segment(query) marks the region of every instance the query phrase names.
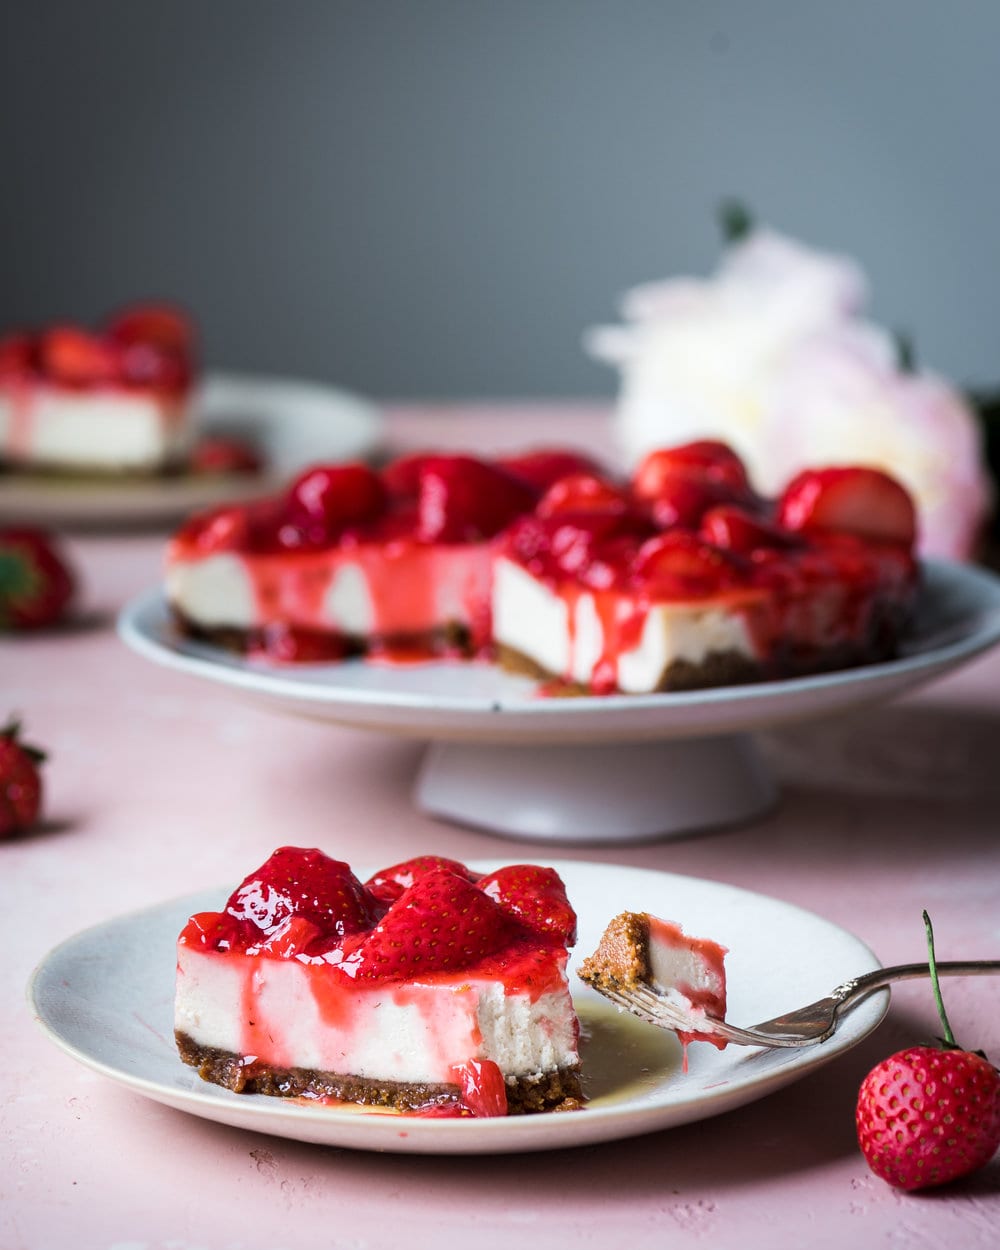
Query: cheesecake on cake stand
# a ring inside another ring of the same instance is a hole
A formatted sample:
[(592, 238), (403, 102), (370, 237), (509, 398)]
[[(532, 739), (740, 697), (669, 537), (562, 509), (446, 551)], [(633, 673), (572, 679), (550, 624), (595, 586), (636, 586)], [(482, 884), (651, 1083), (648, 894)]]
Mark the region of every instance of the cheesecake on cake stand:
[(649, 839), (749, 821), (769, 809), (778, 795), (753, 738), (758, 730), (846, 710), (900, 694), (965, 661), (1000, 640), (1000, 582), (974, 567), (916, 562), (914, 511), (904, 491), (883, 473), (850, 466), (803, 473), (774, 501), (755, 496), (736, 457), (722, 445), (703, 442), (653, 453), (627, 483), (578, 457), (552, 451), (490, 463), (455, 454), (408, 457), (377, 472), (363, 465), (318, 466), (297, 476), (281, 494), (243, 507), (226, 506), (190, 519), (172, 538), (166, 554), (166, 587), (130, 604), (119, 622), (123, 639), (146, 657), (286, 712), (419, 738), (430, 744), (413, 792), (417, 805), (435, 816), (517, 837), (579, 843)]

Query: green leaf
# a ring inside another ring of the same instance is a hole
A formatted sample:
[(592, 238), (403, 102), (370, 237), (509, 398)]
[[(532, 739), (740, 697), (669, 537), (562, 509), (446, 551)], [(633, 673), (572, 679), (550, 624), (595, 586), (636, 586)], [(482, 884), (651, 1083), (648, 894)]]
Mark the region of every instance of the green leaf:
[(734, 199), (729, 199), (722, 202), (718, 211), (719, 224), (725, 243), (730, 244), (738, 242), (748, 235), (753, 229), (755, 224), (752, 214), (742, 202)]

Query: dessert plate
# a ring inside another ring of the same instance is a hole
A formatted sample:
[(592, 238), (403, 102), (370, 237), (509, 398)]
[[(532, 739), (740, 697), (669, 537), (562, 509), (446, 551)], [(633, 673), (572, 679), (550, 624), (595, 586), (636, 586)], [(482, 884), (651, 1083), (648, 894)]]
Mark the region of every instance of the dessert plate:
[(752, 731), (850, 709), (898, 696), (957, 667), (1000, 641), (1000, 579), (976, 567), (941, 562), (928, 564), (916, 617), (900, 657), (890, 662), (793, 680), (644, 696), (544, 698), (535, 683), (484, 664), (453, 662), (387, 666), (357, 660), (325, 665), (279, 666), (234, 655), (178, 636), (160, 591), (149, 592), (125, 608), (118, 625), (123, 640), (143, 656), (185, 674), (215, 682), (241, 696), (283, 712), (433, 740), (417, 782), (416, 802), (432, 814), (515, 836), (577, 842), (637, 840), (743, 821), (769, 808), (776, 791), (756, 753)]
[[(38, 1022), (53, 1041), (79, 1062), (143, 1095), (196, 1116), (240, 1128), (329, 1146), (431, 1154), (495, 1153), (550, 1150), (625, 1138), (708, 1118), (766, 1096), (842, 1054), (875, 1029), (888, 1009), (889, 990), (878, 992), (856, 1009), (827, 1042), (809, 1049), (761, 1051), (692, 1044), (686, 1074), (677, 1038), (618, 1012), (575, 977), (574, 964), (593, 951), (608, 920), (622, 909), (651, 910), (728, 946), (729, 1018), (738, 1023), (755, 1022), (816, 998), (851, 976), (880, 966), (861, 940), (821, 917), (773, 898), (711, 881), (603, 863), (550, 861), (562, 876), (579, 917), (580, 936), (569, 973), (584, 1031), (582, 1054), (590, 1102), (584, 1111), (495, 1119), (435, 1119), (231, 1092), (207, 1083), (181, 1062), (174, 1048), (172, 1006), (176, 936), (191, 913), (223, 904), (228, 888), (177, 900), (88, 929), (52, 950), (34, 972), (27, 994)], [(500, 865), (476, 861), (470, 867), (486, 872)]]
[(262, 452), (267, 468), (260, 474), (201, 475), (191, 474), (118, 480), (91, 477), (77, 481), (54, 475), (0, 474), (0, 519), (19, 523), (75, 527), (175, 523), (193, 510), (274, 490), (304, 464), (320, 459), (341, 460), (367, 456), (377, 449), (382, 435), (378, 409), (357, 395), (318, 383), (264, 376), (212, 373), (206, 376), (196, 400), (195, 435), (224, 434), (245, 438)]

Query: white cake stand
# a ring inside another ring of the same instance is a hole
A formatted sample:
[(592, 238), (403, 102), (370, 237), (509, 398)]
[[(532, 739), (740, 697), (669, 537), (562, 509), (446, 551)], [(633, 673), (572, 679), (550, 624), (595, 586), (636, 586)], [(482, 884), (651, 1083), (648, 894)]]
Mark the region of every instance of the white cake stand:
[(391, 667), (354, 660), (336, 664), (280, 667), (232, 656), (214, 647), (178, 638), (160, 591), (150, 592), (131, 603), (120, 616), (119, 635), (140, 655), (184, 673), (225, 685), (234, 693), (285, 712), (354, 727), (406, 735), (430, 742), (415, 786), (415, 803), (433, 816), (511, 836), (564, 843), (633, 842), (746, 822), (766, 811), (776, 800), (776, 787), (761, 762), (752, 736), (755, 731), (882, 701), (908, 691), (964, 663), (1000, 641), (1000, 579), (967, 565), (929, 564), (914, 626), (900, 657), (892, 662), (797, 680), (662, 695), (567, 698), (541, 698), (534, 683), (484, 664), (447, 662)]

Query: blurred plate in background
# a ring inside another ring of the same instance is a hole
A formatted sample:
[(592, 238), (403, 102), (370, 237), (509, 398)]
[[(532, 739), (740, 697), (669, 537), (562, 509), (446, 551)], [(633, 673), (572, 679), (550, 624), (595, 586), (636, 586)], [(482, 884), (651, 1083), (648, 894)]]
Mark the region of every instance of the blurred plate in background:
[(18, 474), (0, 475), (0, 522), (76, 528), (170, 525), (196, 510), (227, 501), (262, 494), (276, 488), (303, 465), (319, 460), (346, 460), (371, 456), (381, 442), (381, 417), (376, 406), (358, 395), (319, 383), (264, 376), (209, 373), (204, 380), (196, 403), (195, 436), (224, 435), (248, 440), (260, 451), (266, 466), (261, 474), (178, 474), (163, 477), (73, 478), (67, 476)]

